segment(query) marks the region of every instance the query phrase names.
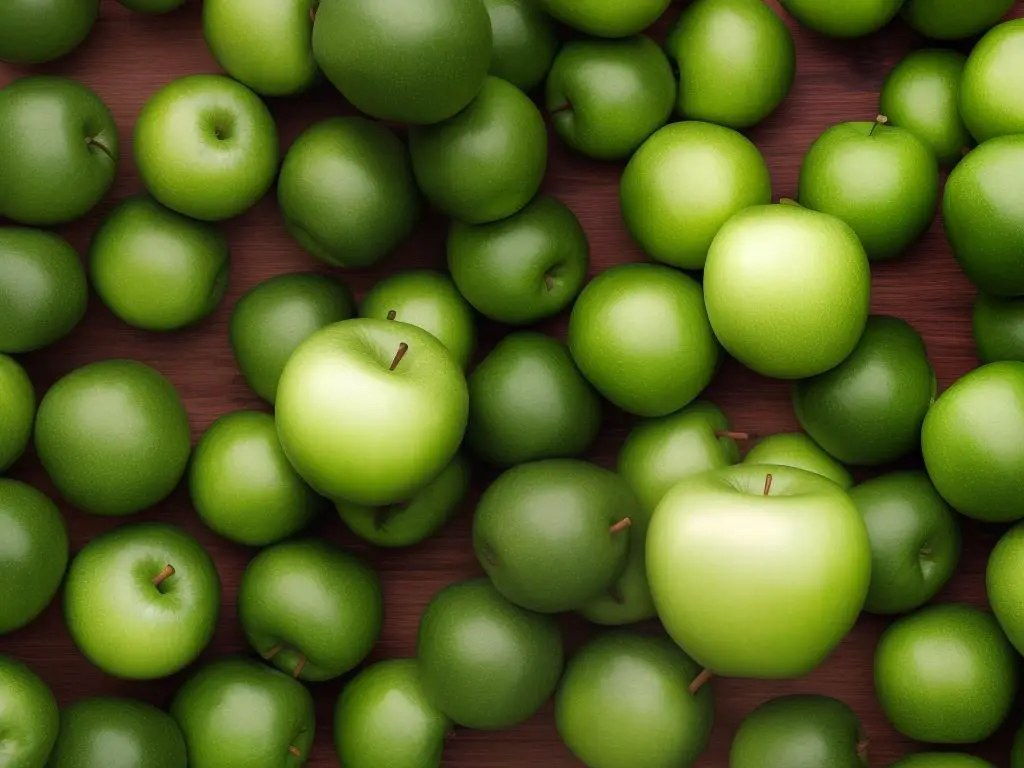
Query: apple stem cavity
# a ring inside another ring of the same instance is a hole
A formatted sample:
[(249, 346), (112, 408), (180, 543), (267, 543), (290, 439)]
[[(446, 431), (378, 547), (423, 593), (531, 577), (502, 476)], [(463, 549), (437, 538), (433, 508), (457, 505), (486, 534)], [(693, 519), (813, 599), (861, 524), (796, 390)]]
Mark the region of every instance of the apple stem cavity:
[(630, 517), (626, 517), (609, 527), (610, 533), (614, 535), (628, 528), (632, 525), (632, 521)]
[(712, 679), (713, 673), (707, 669), (703, 669), (687, 688), (692, 695), (698, 693), (702, 687)]
[(746, 432), (734, 431), (718, 431), (715, 433), (717, 438), (727, 438), (735, 440), (745, 441), (751, 439), (751, 434)]
[(293, 745), (288, 747), (288, 753), (297, 758), (301, 758), (301, 751)]
[(403, 342), (399, 344), (399, 346), (396, 354), (390, 365), (389, 370), (394, 371), (403, 359), (409, 348), (407, 343)]
[(168, 563), (152, 580), (152, 584), (156, 587), (160, 587), (166, 580), (175, 574), (175, 569)]
[(284, 643), (279, 643), (271, 648), (267, 651), (260, 654), (263, 659), (268, 661), (274, 657), (284, 649)]
[(305, 655), (300, 655), (297, 662), (292, 676), (296, 679), (299, 679), (304, 668), (308, 660)]
[(888, 123), (888, 117), (880, 114), (876, 116), (875, 121), (870, 130), (868, 135), (872, 136), (877, 128)]
[(765, 480), (763, 491), (763, 495), (765, 496), (769, 495), (771, 489), (773, 478), (772, 474), (767, 474)]
[(99, 150), (107, 156), (112, 162), (116, 162), (116, 158), (112, 153), (109, 148), (97, 139), (93, 137), (87, 137), (86, 142), (87, 146), (95, 148)]
[(386, 319), (390, 321), (394, 321), (396, 318), (397, 314), (395, 310), (390, 310), (387, 314)]

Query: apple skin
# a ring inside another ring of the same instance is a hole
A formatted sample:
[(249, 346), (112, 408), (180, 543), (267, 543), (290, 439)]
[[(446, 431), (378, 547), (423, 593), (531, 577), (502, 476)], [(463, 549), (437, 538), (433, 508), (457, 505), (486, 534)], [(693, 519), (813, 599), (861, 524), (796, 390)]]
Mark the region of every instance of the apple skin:
[[(293, 96), (304, 92), (314, 85), (319, 72), (312, 50), (313, 12), (317, 4), (316, 0), (260, 0), (211, 0), (203, 3), (202, 18), (204, 37), (211, 52), (222, 67), (233, 77), (256, 92), (268, 96)], [(161, 2), (180, 5), (184, 0), (157, 0)]]
[(937, 211), (940, 197), (939, 170), (936, 156), (911, 131), (874, 122), (843, 122), (832, 126), (814, 141), (804, 158), (799, 181), (799, 203), (807, 208), (836, 216), (848, 224), (858, 236), (869, 258), (873, 261), (895, 258), (903, 253), (927, 231)]
[(334, 741), (340, 762), (347, 768), (378, 768), (382, 766), (401, 766), (405, 768), (440, 768), (446, 735), (451, 728), (452, 722), (428, 701), (421, 682), (417, 661), (411, 658), (381, 660), (363, 670), (345, 686), (339, 698), (334, 714)]
[(263, 399), (271, 404), (275, 403), (280, 376), (289, 358), (302, 342), (321, 328), (353, 317), (355, 313), (355, 300), (348, 286), (331, 276), (306, 272), (298, 272), (279, 275), (268, 279), (249, 289), (237, 302), (231, 316), (229, 334), (236, 361), (248, 385)]
[(901, 11), (901, 16), (910, 26), (923, 35), (934, 40), (957, 40), (975, 37), (998, 23), (1014, 5), (1014, 0), (976, 0), (970, 3), (963, 3), (956, 0), (907, 0)]
[(40, 768), (44, 766), (57, 737), (59, 728), (59, 711), (57, 702), (47, 685), (27, 666), (11, 656), (0, 655), (0, 755), (4, 756), (4, 768)]
[(444, 588), (434, 596), (422, 614), (417, 639), (417, 655), (423, 688), (431, 703), (457, 724), (477, 730), (495, 731), (513, 727), (532, 717), (554, 692), (563, 669), (564, 657), (561, 633), (554, 617), (525, 610), (504, 599), (487, 579), (477, 578), (456, 582)]
[(0, 572), (4, 586), (4, 599), (0, 607), (0, 636), (26, 626), (39, 616), (53, 600), (63, 580), (69, 557), (69, 544), (66, 524), (56, 505), (43, 493), (28, 485), (12, 479), (0, 478), (0, 540), (17, 544), (0, 551)]
[(709, 743), (714, 717), (714, 699), (712, 686), (705, 684), (694, 694), (688, 689), (701, 672), (700, 668), (667, 638), (619, 632), (612, 632), (590, 640), (569, 661), (555, 699), (555, 717), (559, 735), (572, 753), (590, 768), (633, 768), (640, 765), (651, 768), (679, 768), (692, 765)]
[(1024, 647), (1024, 613), (1021, 609), (1021, 597), (1024, 592), (1024, 581), (1020, 578), (1019, 569), (1020, 558), (1024, 552), (1024, 525), (1018, 523), (1002, 535), (989, 556), (986, 573), (986, 584), (988, 600), (995, 616), (1005, 634), (1018, 651)]
[(830, 479), (846, 491), (853, 487), (854, 481), (848, 470), (825, 451), (803, 432), (772, 434), (759, 440), (744, 458), (743, 463), (747, 464), (787, 466), (805, 470)]
[(667, 57), (660, 47), (648, 36), (640, 35), (617, 40), (584, 39), (567, 42), (556, 57), (547, 81), (545, 102), (555, 130), (567, 145), (584, 155), (603, 160), (626, 159), (653, 133), (667, 123), (675, 103), (676, 81)]
[(88, 37), (99, 14), (100, 0), (53, 0), (41, 3), (36, 0), (7, 0), (0, 9), (0, 60), (17, 65), (40, 64), (63, 57), (79, 46)]
[(666, 48), (679, 73), (677, 112), (686, 119), (704, 121), (743, 130), (756, 125), (773, 113), (789, 93), (795, 79), (796, 55), (792, 36), (782, 19), (760, 0), (695, 0), (682, 13), (667, 34)]
[(897, 620), (881, 635), (876, 651), (874, 669), (876, 697), (886, 718), (900, 733), (914, 740), (939, 744), (969, 744), (985, 740), (996, 731), (1009, 714), (1018, 686), (1018, 657), (992, 615), (966, 605), (944, 604), (930, 606)]
[(1013, 19), (993, 27), (973, 47), (966, 63), (960, 87), (960, 112), (967, 127), (979, 144), (992, 138), (1024, 132), (1024, 19)]
[(924, 463), (933, 484), (951, 506), (965, 516), (987, 522), (1012, 522), (1024, 517), (1020, 501), (1024, 493), (1024, 478), (1015, 469), (1024, 458), (1019, 439), (1020, 425), (1024, 424), (1024, 362), (1006, 361), (984, 365), (963, 376), (942, 393), (928, 412), (923, 424), (921, 438)]
[(541, 8), (556, 19), (586, 34), (597, 37), (614, 38), (623, 38), (639, 33), (654, 23), (669, 7), (671, 0), (597, 0), (539, 0)]
[(182, 729), (187, 745), (190, 768), (248, 768), (254, 765), (300, 766), (307, 761), (315, 737), (314, 704), (312, 696), (305, 686), (279, 671), (248, 659), (228, 657), (206, 665), (185, 682), (174, 698), (170, 712)]
[(868, 259), (853, 229), (836, 217), (794, 205), (780, 204), (749, 207), (731, 218), (719, 232), (709, 252), (704, 273), (704, 296), (711, 325), (725, 350), (744, 365), (762, 375), (783, 379), (800, 379), (820, 374), (838, 365), (854, 350), (865, 328), (870, 305), (870, 268)]
[(780, 0), (780, 4), (802, 25), (829, 37), (842, 38), (864, 37), (880, 29), (891, 21), (897, 14), (905, 0), (851, 0), (842, 4), (823, 3), (818, 0)]
[[(992, 764), (985, 760), (968, 754), (948, 752), (922, 752), (909, 755), (891, 764), (890, 768), (996, 768)], [(1016, 763), (1010, 768), (1017, 768)]]
[(34, 387), (26, 372), (16, 360), (4, 354), (0, 354), (0, 472), (4, 472), (20, 458), (31, 440), (36, 411), (36, 399)]
[[(669, 634), (696, 662), (719, 676), (770, 679), (797, 678), (810, 672), (826, 658), (857, 621), (869, 587), (871, 556), (868, 534), (859, 512), (845, 491), (829, 479), (796, 468), (742, 464), (689, 477), (669, 491), (654, 512), (648, 532), (646, 550), (648, 579), (657, 611)], [(747, 642), (756, 635), (758, 644)]]
[(199, 517), (211, 530), (235, 543), (257, 547), (276, 543), (306, 528), (325, 505), (325, 501), (313, 492), (294, 470), (281, 448), (273, 415), (254, 411), (238, 411), (221, 416), (212, 423), (198, 442), (188, 469), (190, 498)]
[(710, 382), (718, 366), (720, 350), (708, 321), (701, 285), (686, 275), (667, 267), (649, 264), (627, 264), (613, 267), (599, 274), (586, 286), (573, 306), (568, 329), (568, 345), (576, 365), (595, 388), (616, 406), (632, 414), (647, 417), (663, 416), (678, 410), (694, 400)]
[(923, 339), (908, 323), (896, 317), (874, 315), (869, 317), (863, 333), (854, 350), (841, 364), (826, 372), (798, 382), (793, 387), (793, 405), (798, 420), (805, 431), (826, 451), (840, 461), (851, 465), (876, 466), (896, 460), (919, 448), (922, 422), (936, 395), (937, 382)]
[(898, 614), (912, 611), (931, 600), (951, 578), (960, 560), (962, 543), (958, 518), (937, 492), (925, 472), (915, 470), (893, 472), (872, 478), (854, 487), (849, 493), (867, 525), (872, 551), (871, 581), (864, 610), (876, 614)]
[[(734, 214), (750, 206), (771, 202), (771, 178), (766, 162), (757, 147), (740, 133), (727, 128), (706, 123), (687, 121), (668, 125), (656, 132), (638, 150), (626, 166), (620, 185), (620, 206), (626, 229), (643, 250), (655, 260), (684, 269), (703, 269), (711, 243), (720, 229)], [(695, 178), (704, 178), (701, 183), (694, 183)]]
[(58, 76), (39, 75), (20, 78), (0, 90), (0, 167), (4, 167), (4, 183), (0, 190), (0, 215), (22, 224), (44, 226), (66, 223), (85, 215), (106, 195), (114, 180), (118, 164), (119, 143), (116, 125), (109, 109), (95, 92), (81, 82)]
[(129, 325), (149, 331), (171, 331), (193, 325), (205, 318), (219, 305), (227, 289), (230, 269), (228, 240), (226, 236), (211, 224), (195, 221), (162, 206), (147, 195), (138, 195), (126, 199), (117, 205), (100, 226), (92, 240), (89, 265), (92, 284), (103, 302), (114, 314)]
[(181, 214), (204, 221), (226, 220), (249, 210), (270, 188), (278, 171), (279, 155), (277, 131), (273, 117), (266, 106), (254, 92), (237, 81), (221, 75), (197, 74), (173, 80), (154, 94), (144, 105), (136, 121), (134, 132), (134, 157), (142, 182), (157, 201)]
[(542, 82), (549, 71), (560, 44), (555, 26), (551, 18), (543, 12), (534, 0), (483, 0), (491, 21), (493, 50), (489, 73), (511, 83), (525, 92), (531, 91)]
[(446, 216), (472, 225), (505, 219), (523, 209), (537, 194), (546, 172), (548, 153), (547, 127), (538, 108), (524, 93), (506, 81), (489, 75), (475, 100), (460, 113), (440, 124), (410, 127), (409, 140), (413, 168), (418, 185), (431, 204)]
[(975, 300), (972, 317), (972, 329), (979, 359), (983, 364), (1007, 360), (1024, 362), (1024, 300), (1017, 298), (1001, 298), (979, 293)]
[(327, 119), (309, 126), (294, 142), (284, 158), (278, 183), (278, 202), (288, 230), (304, 249), (320, 260), (338, 268), (359, 268), (372, 266), (388, 255), (412, 233), (420, 217), (422, 205), (408, 153), (403, 143), (387, 128), (357, 115)]
[(586, 279), (589, 263), (589, 245), (587, 236), (575, 214), (557, 198), (538, 195), (519, 212), (505, 219), (491, 223), (475, 225), (452, 221), (447, 240), (447, 265), (458, 290), (475, 309), (490, 320), (510, 325), (527, 325), (557, 314), (570, 304), (580, 292)]
[[(281, 443), (294, 468), (322, 496), (369, 506), (382, 506), (407, 499), (437, 476), (453, 458), (463, 439), (468, 416), (468, 391), (463, 372), (447, 349), (427, 331), (399, 321), (360, 318), (334, 324), (314, 333), (297, 348), (282, 372), (276, 403), (276, 422)], [(407, 351), (390, 371), (401, 347)]]

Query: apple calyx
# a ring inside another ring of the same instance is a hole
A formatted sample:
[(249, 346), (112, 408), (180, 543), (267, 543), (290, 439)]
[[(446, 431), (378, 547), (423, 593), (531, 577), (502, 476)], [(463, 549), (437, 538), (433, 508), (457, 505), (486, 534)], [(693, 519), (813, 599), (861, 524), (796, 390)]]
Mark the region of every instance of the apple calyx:
[(771, 489), (773, 478), (770, 473), (766, 475), (764, 487), (763, 491), (763, 495), (765, 496), (769, 495)]
[(394, 321), (396, 318), (397, 314), (395, 310), (390, 310), (387, 314), (386, 319), (390, 321)]
[(610, 526), (609, 530), (612, 535), (616, 534), (628, 528), (632, 525), (632, 521), (630, 517), (626, 517)]
[(394, 358), (390, 365), (389, 370), (394, 371), (406, 354), (409, 348), (407, 343), (403, 342), (399, 344), (398, 349)]
[(703, 669), (691, 683), (688, 687), (689, 692), (692, 694), (698, 693), (702, 687), (710, 681), (713, 677), (713, 673), (707, 669)]
[(175, 570), (172, 565), (168, 564), (152, 579), (153, 586), (160, 587), (166, 580), (175, 574)]
[(884, 115), (880, 114), (876, 116), (874, 123), (869, 131), (868, 136), (872, 136), (877, 128), (888, 123), (888, 117)]
[(293, 674), (294, 679), (298, 680), (300, 677), (303, 670), (307, 663), (308, 659), (304, 654), (300, 654), (295, 667)]
[(85, 140), (87, 146), (91, 148), (95, 148), (99, 150), (109, 158), (112, 162), (116, 162), (116, 158), (112, 153), (109, 148), (95, 137), (87, 137)]
[(298, 748), (292, 745), (287, 748), (288, 753), (297, 758), (301, 758), (301, 752)]

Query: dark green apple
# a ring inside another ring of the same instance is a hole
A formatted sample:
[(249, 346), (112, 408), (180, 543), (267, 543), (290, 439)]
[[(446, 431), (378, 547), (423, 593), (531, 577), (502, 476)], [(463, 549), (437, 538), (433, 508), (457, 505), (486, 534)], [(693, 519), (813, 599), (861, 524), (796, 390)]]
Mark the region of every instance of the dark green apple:
[[(996, 768), (992, 764), (985, 760), (968, 754), (949, 752), (922, 752), (909, 755), (891, 764), (889, 768)], [(1010, 768), (1017, 768), (1016, 763)]]
[(605, 160), (628, 158), (653, 133), (667, 122), (675, 104), (676, 81), (665, 53), (650, 37), (639, 35), (618, 40), (581, 39), (565, 43), (555, 60), (546, 84), (546, 105), (556, 131), (569, 146), (584, 155)]
[(11, 656), (0, 655), (0, 752), (5, 768), (43, 768), (59, 733), (59, 711), (57, 702), (47, 685), (28, 667)]
[(789, 466), (815, 473), (833, 481), (841, 487), (847, 490), (853, 486), (853, 479), (848, 470), (804, 433), (795, 432), (770, 435), (759, 440), (746, 455), (743, 463), (748, 464)]
[(452, 583), (435, 595), (422, 614), (417, 637), (417, 655), (423, 689), (431, 703), (457, 724), (478, 730), (502, 730), (520, 724), (533, 716), (554, 692), (563, 668), (564, 656), (561, 633), (554, 617), (530, 612), (504, 599), (487, 579), (477, 578)]
[(36, 411), (36, 399), (34, 387), (26, 372), (16, 360), (4, 354), (0, 354), (0, 472), (6, 471), (23, 453), (31, 440)]
[(568, 663), (555, 699), (555, 716), (559, 735), (576, 757), (591, 768), (685, 768), (693, 764), (709, 743), (714, 717), (714, 699), (711, 686), (700, 682), (700, 668), (666, 637), (615, 632), (597, 637), (583, 646)]
[(973, 47), (966, 63), (960, 87), (960, 111), (967, 128), (979, 143), (999, 136), (1024, 133), (1024, 19), (1016, 18), (993, 27)]
[(819, 0), (780, 0), (780, 4), (801, 24), (824, 35), (839, 38), (853, 38), (866, 36), (880, 29), (891, 21), (897, 14), (905, 0), (850, 0), (841, 3), (823, 2)]
[(921, 424), (936, 395), (937, 382), (923, 339), (908, 323), (896, 317), (876, 315), (869, 317), (862, 336), (851, 354), (836, 367), (822, 374), (797, 382), (793, 390), (793, 402), (796, 415), (803, 429), (832, 456), (847, 464), (874, 466), (894, 461), (917, 449), (920, 443)]
[(89, 35), (99, 14), (100, 0), (8, 0), (0, 6), (0, 60), (18, 65), (39, 64), (63, 57), (79, 46)]
[(901, 11), (902, 18), (912, 27), (923, 35), (936, 40), (956, 40), (975, 37), (999, 22), (1014, 5), (1014, 0), (974, 0), (969, 3), (964, 3), (959, 0), (907, 0)]
[(516, 214), (497, 222), (475, 225), (452, 221), (447, 240), (447, 264), (456, 286), (469, 303), (484, 316), (501, 323), (512, 325), (527, 325), (557, 314), (576, 298), (586, 279), (589, 263), (589, 245), (587, 236), (574, 213), (556, 198), (539, 195)]
[(882, 710), (889, 722), (903, 735), (916, 740), (939, 744), (966, 744), (985, 740), (996, 731), (1009, 714), (1018, 686), (1018, 657), (993, 616), (973, 607), (957, 604), (943, 604), (924, 608), (891, 624), (881, 636), (876, 651), (874, 665), (875, 691)]
[(654, 23), (669, 7), (671, 0), (539, 0), (541, 8), (558, 20), (586, 34), (599, 37), (614, 38), (628, 37), (642, 31)]
[(542, 82), (550, 69), (559, 46), (558, 36), (552, 19), (542, 11), (535, 0), (483, 0), (491, 21), (493, 49), (489, 73), (508, 81), (525, 92), (530, 91)]
[[(114, 180), (118, 164), (119, 143), (116, 125), (109, 109), (94, 91), (78, 81), (58, 76), (39, 75), (20, 78), (0, 90), (0, 165), (4, 170), (4, 181), (0, 189), (0, 215), (22, 224), (47, 226), (69, 222), (87, 214), (106, 194)], [(25, 0), (14, 0), (15, 6), (25, 6)], [(96, 4), (88, 0), (81, 5)]]
[(1010, 641), (1018, 651), (1024, 648), (1024, 612), (1021, 601), (1024, 590), (1024, 581), (1021, 577), (1019, 566), (1020, 558), (1024, 552), (1024, 526), (1018, 524), (1003, 534), (990, 554), (986, 572), (986, 583), (988, 600), (1000, 625)]
[(492, 464), (510, 466), (540, 459), (579, 456), (587, 450), (598, 436), (601, 422), (601, 400), (576, 367), (565, 345), (548, 335), (530, 331), (511, 333), (499, 342), (468, 378), (470, 405), (467, 442), (473, 452)]
[(383, 259), (411, 234), (420, 217), (421, 203), (407, 150), (402, 142), (386, 127), (359, 116), (332, 118), (316, 123), (300, 134), (286, 154), (278, 182), (278, 202), (287, 227), (301, 246), (314, 256), (336, 267), (369, 267)]
[(796, 57), (792, 35), (782, 20), (761, 0), (697, 0), (687, 6), (668, 33), (666, 48), (679, 73), (678, 112), (684, 119), (705, 121), (737, 129), (752, 127), (768, 117), (787, 96), (795, 79)]
[[(472, 224), (486, 223), (506, 218), (523, 209), (538, 192), (546, 171), (548, 152), (547, 130), (541, 112), (525, 94), (509, 82), (489, 75), (477, 96), (463, 111), (443, 122), (426, 126), (413, 126), (409, 133), (410, 149), (415, 176), (421, 190), (433, 206), (448, 217)], [(478, 4), (480, 0), (461, 0)]]
[(979, 292), (975, 300), (972, 318), (972, 329), (979, 360), (983, 363), (987, 363), (1010, 360), (1024, 362), (1024, 299), (995, 297)]

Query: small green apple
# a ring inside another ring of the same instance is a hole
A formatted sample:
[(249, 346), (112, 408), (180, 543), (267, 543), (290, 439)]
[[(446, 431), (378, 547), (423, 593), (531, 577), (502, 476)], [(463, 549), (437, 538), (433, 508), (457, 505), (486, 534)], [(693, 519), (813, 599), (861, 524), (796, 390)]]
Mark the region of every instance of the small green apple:
[(616, 38), (627, 37), (640, 32), (652, 25), (669, 7), (671, 0), (539, 0), (541, 8), (558, 20), (586, 34), (597, 37)]
[(986, 573), (986, 584), (988, 601), (1005, 634), (1017, 650), (1024, 649), (1024, 612), (1021, 601), (1024, 594), (1024, 581), (1021, 577), (1019, 567), (1020, 558), (1024, 552), (1024, 524), (1017, 524), (1001, 535), (989, 557)]
[[(889, 768), (996, 768), (990, 762), (977, 757), (963, 753), (945, 752), (922, 752), (909, 755), (891, 764)], [(1015, 763), (1011, 768), (1018, 768)]]
[(59, 708), (53, 694), (44, 682), (27, 666), (11, 656), (0, 655), (0, 752), (5, 768), (43, 768), (59, 733)]
[(1014, 0), (973, 0), (969, 3), (964, 3), (959, 0), (907, 0), (901, 11), (902, 18), (913, 28), (924, 36), (937, 40), (957, 40), (975, 37), (989, 29), (1007, 14), (1014, 5)]
[(4, 472), (20, 458), (31, 440), (36, 412), (36, 399), (34, 387), (27, 373), (16, 360), (4, 354), (0, 354), (0, 473)]
[(1021, 133), (1024, 129), (1024, 19), (1018, 18), (999, 24), (987, 32), (973, 47), (966, 63), (960, 87), (960, 112), (967, 127), (979, 144), (995, 137)]
[(525, 92), (529, 92), (542, 82), (550, 69), (559, 47), (559, 39), (552, 19), (543, 12), (535, 0), (483, 0), (491, 21), (493, 50), (489, 73), (508, 81)]
[(880, 29), (891, 21), (897, 14), (905, 0), (850, 0), (840, 3), (823, 2), (819, 0), (780, 0), (780, 4), (802, 25), (827, 36), (839, 38), (853, 38), (866, 36)]
[(41, 3), (37, 0), (8, 0), (0, 6), (0, 60), (17, 65), (40, 64), (63, 57), (79, 46), (89, 35), (99, 15), (100, 0), (50, 0)]
[(983, 363), (1003, 361), (1017, 361), (1024, 362), (1024, 298), (1003, 298), (992, 296), (979, 292), (975, 300), (972, 317), (972, 329), (979, 360)]
[(848, 470), (804, 433), (795, 432), (770, 435), (759, 440), (744, 458), (743, 463), (748, 464), (789, 466), (815, 473), (833, 481), (845, 490), (849, 490), (853, 485), (853, 479)]

